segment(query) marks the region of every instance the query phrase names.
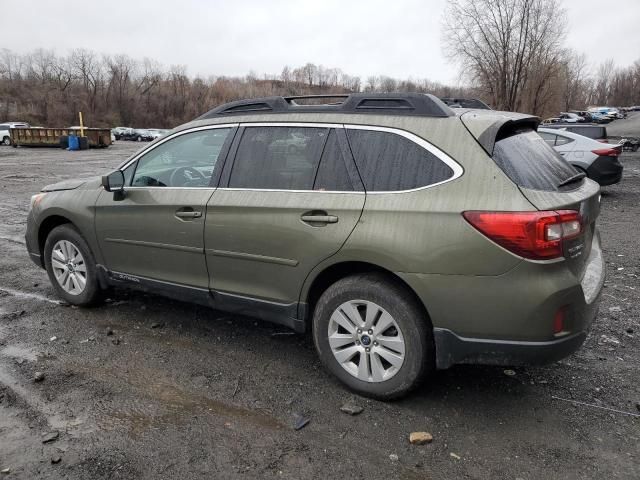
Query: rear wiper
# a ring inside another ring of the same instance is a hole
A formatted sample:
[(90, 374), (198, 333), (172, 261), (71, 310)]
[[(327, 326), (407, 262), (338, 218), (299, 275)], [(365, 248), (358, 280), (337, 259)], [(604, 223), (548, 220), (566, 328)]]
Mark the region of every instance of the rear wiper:
[(562, 187), (577, 181), (587, 176), (584, 172), (578, 172), (578, 173), (561, 182), (561, 183), (557, 185), (558, 188)]

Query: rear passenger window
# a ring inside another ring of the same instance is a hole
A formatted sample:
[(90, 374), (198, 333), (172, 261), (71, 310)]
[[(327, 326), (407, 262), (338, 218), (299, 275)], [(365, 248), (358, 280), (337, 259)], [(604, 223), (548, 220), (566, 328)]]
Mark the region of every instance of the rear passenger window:
[(314, 190), (339, 191), (352, 191), (353, 188), (340, 147), (336, 131), (332, 129), (329, 134), (322, 156), (314, 185)]
[(327, 128), (285, 127), (246, 127), (236, 154), (228, 186), (234, 188), (309, 190), (313, 188), (314, 180), (319, 160), (329, 132)]
[(545, 141), (548, 145), (552, 147), (555, 146), (555, 142), (557, 137), (558, 136), (544, 132), (538, 132), (538, 133)]
[(575, 140), (559, 135), (558, 135), (556, 139), (555, 146), (557, 146), (564, 145), (573, 141)]
[(350, 145), (359, 171), (367, 191), (397, 191), (413, 189), (439, 183), (453, 176), (453, 171), (449, 166), (433, 154), (414, 142), (404, 137), (394, 133), (370, 130), (348, 129), (347, 132)]

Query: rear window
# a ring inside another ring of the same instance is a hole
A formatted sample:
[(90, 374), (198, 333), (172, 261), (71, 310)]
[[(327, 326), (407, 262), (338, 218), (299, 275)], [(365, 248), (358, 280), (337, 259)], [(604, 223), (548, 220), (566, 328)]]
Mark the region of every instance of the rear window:
[[(496, 142), (493, 154), (493, 159), (509, 178), (520, 187), (538, 190), (551, 191), (560, 191), (559, 185), (578, 174), (577, 170), (573, 167), (551, 148), (544, 139), (533, 130), (525, 130)], [(575, 188), (581, 183), (581, 179), (562, 188)]]

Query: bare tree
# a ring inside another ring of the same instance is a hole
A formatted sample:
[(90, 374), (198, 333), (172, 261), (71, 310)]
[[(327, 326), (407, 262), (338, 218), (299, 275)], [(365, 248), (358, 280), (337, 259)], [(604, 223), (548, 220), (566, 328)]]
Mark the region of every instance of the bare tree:
[(607, 105), (610, 94), (610, 89), (612, 85), (613, 75), (614, 77), (615, 64), (613, 59), (608, 59), (599, 66), (596, 76), (595, 93), (594, 99), (596, 104), (603, 105)]
[(491, 102), (496, 108), (506, 110), (518, 110), (522, 103), (522, 94), (531, 78), (534, 69), (544, 63), (549, 63), (560, 49), (564, 37), (565, 11), (553, 0), (449, 0), (444, 21), (444, 47), (449, 58), (460, 65), (464, 72), (491, 98)]

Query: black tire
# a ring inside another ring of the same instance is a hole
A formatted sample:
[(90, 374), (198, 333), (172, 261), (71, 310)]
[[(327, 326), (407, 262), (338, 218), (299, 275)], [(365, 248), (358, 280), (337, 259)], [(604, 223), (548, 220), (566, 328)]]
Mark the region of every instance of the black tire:
[[(90, 306), (98, 304), (102, 298), (103, 293), (100, 287), (95, 259), (87, 243), (75, 227), (70, 224), (63, 224), (53, 229), (49, 234), (45, 242), (44, 253), (44, 259), (45, 265), (50, 281), (59, 297), (69, 304), (80, 306)], [(81, 293), (76, 295), (66, 292), (59, 283), (55, 276), (52, 266), (52, 251), (56, 243), (61, 240), (65, 240), (71, 243), (79, 250), (83, 257), (86, 268), (86, 284), (84, 289)]]
[(2, 143), (3, 145), (7, 146), (11, 145), (11, 142), (10, 137), (6, 136), (4, 138), (3, 136)]
[[(378, 273), (366, 273), (343, 278), (332, 285), (322, 294), (315, 307), (313, 319), (313, 333), (314, 341), (319, 357), (326, 368), (350, 389), (362, 395), (382, 400), (394, 399), (405, 395), (419, 385), (429, 373), (435, 369), (435, 350), (432, 325), (424, 310), (413, 295), (402, 285)], [(364, 300), (376, 303), (390, 314), (398, 325), (405, 340), (405, 357), (402, 365), (395, 375), (387, 380), (379, 382), (369, 382), (359, 379), (351, 374), (336, 360), (329, 344), (328, 332), (331, 315), (340, 305), (351, 300)]]

